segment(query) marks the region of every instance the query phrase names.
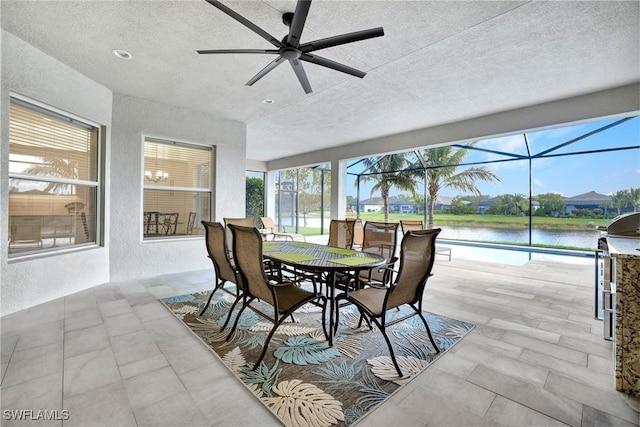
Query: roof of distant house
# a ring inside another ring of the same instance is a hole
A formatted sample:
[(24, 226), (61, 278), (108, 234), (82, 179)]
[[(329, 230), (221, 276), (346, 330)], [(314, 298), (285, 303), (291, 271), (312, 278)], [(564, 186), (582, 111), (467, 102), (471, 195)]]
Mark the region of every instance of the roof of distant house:
[(578, 202), (591, 202), (596, 203), (609, 202), (611, 201), (611, 197), (607, 195), (601, 194), (594, 191), (589, 192), (585, 193), (571, 197), (566, 197), (564, 201), (569, 203)]

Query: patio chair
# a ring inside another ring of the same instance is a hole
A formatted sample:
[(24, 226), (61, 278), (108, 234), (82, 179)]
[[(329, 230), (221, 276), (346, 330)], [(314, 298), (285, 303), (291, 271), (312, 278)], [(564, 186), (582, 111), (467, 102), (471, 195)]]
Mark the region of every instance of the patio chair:
[(400, 220), (401, 231), (403, 235), (408, 231), (422, 230), (424, 229), (424, 225), (422, 220)]
[[(220, 289), (229, 293), (235, 296), (235, 300), (229, 312), (231, 313), (241, 298), (243, 287), (236, 270), (231, 264), (226, 251), (226, 235), (224, 226), (218, 222), (214, 222), (200, 221), (205, 230), (205, 239), (208, 256), (211, 260), (215, 269), (216, 279), (216, 283), (206, 304), (200, 313), (200, 317), (205, 313), (210, 303), (215, 292)], [(224, 287), (226, 282), (233, 282), (236, 286), (235, 294)], [(224, 330), (231, 316), (228, 316), (227, 320), (221, 329)]]
[(364, 235), (362, 247), (363, 252), (373, 253), (385, 257), (388, 261), (387, 265), (380, 268), (360, 272), (356, 287), (361, 288), (367, 285), (372, 286), (386, 286), (393, 280), (392, 269), (398, 258), (395, 255), (397, 247), (397, 235), (399, 223), (390, 223), (367, 221), (364, 226)]
[(362, 221), (359, 219), (347, 219), (347, 221), (355, 221), (354, 227), (352, 248), (362, 248), (364, 237), (364, 229)]
[[(327, 299), (324, 295), (320, 294), (315, 286), (313, 291), (309, 291), (289, 282), (275, 283), (268, 280), (264, 269), (262, 249), (263, 241), (259, 231), (254, 227), (245, 227), (232, 224), (226, 226), (231, 230), (233, 237), (233, 251), (240, 277), (244, 287), (242, 307), (237, 315), (233, 326), (228, 337), (227, 341), (232, 337), (244, 310), (256, 299), (266, 302), (273, 307), (273, 316), (253, 310), (275, 323), (264, 342), (262, 351), (253, 368), (257, 369), (266, 354), (270, 341), (276, 330), (287, 317), (291, 315), (299, 308), (308, 303), (315, 303), (323, 308), (321, 318), (325, 319), (326, 303)], [(323, 327), (324, 333), (328, 340), (328, 335), (323, 319)]]
[(355, 221), (351, 220), (344, 220), (332, 219), (330, 223), (328, 246), (333, 247), (347, 249), (351, 249), (353, 245)]
[(252, 227), (256, 224), (254, 218), (223, 218), (225, 225), (226, 230), (225, 235), (227, 254), (232, 266), (235, 268), (235, 262), (233, 256), (233, 236), (231, 231), (229, 228), (229, 224), (244, 226), (248, 227)]
[[(403, 235), (406, 231), (420, 230), (424, 230), (424, 223), (420, 220), (401, 220), (400, 222)], [(452, 250), (451, 247), (438, 245), (435, 250), (436, 254), (441, 255), (447, 256), (449, 261), (451, 261), (451, 254)]]
[(144, 216), (143, 214), (144, 221), (143, 225), (144, 229), (144, 235), (146, 236), (153, 235), (157, 235), (159, 232), (158, 218), (159, 212), (157, 211), (144, 211)]
[(39, 248), (41, 248), (43, 244), (42, 238), (43, 220), (43, 216), (12, 216), (10, 219), (10, 225), (9, 248), (10, 248), (16, 244), (34, 244)]
[(193, 229), (195, 225), (196, 219), (196, 212), (191, 211), (189, 214), (188, 222), (187, 224), (186, 233), (187, 235), (191, 235), (193, 233)]
[(286, 232), (286, 229), (284, 232), (280, 232), (277, 226), (272, 218), (268, 217), (260, 217), (264, 228), (268, 230), (273, 236), (274, 240), (281, 238), (284, 240), (299, 241), (306, 241), (305, 236), (298, 233)]
[[(440, 351), (432, 335), (428, 324), (422, 313), (422, 299), (427, 280), (430, 276), (433, 267), (435, 255), (435, 241), (441, 230), (437, 228), (428, 230), (408, 231), (404, 236), (401, 243), (399, 270), (395, 282), (388, 287), (369, 287), (342, 294), (337, 297), (338, 302), (343, 299), (350, 303), (355, 304), (360, 312), (361, 317), (358, 327), (362, 324), (362, 317), (366, 318), (371, 329), (371, 322), (374, 322), (382, 334), (387, 344), (392, 361), (400, 377), (404, 376), (396, 360), (392, 345), (387, 334), (387, 327), (417, 315), (421, 320), (425, 327), (434, 350), (439, 354)], [(404, 305), (408, 305), (414, 310), (410, 314), (391, 320), (387, 320), (387, 312)], [(340, 322), (336, 321), (336, 328)]]
[(178, 212), (164, 213), (161, 212), (157, 214), (157, 224), (159, 225), (161, 234), (168, 235), (174, 235), (177, 233), (177, 229), (179, 214)]

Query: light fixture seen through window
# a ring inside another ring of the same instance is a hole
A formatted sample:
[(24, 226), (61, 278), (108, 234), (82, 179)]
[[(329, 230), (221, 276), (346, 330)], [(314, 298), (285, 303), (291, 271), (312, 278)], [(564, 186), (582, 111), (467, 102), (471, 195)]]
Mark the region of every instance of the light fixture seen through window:
[(146, 182), (147, 181), (156, 183), (161, 182), (165, 182), (167, 181), (169, 176), (168, 172), (165, 172), (161, 170), (157, 170), (154, 174), (152, 171), (146, 170), (144, 174)]

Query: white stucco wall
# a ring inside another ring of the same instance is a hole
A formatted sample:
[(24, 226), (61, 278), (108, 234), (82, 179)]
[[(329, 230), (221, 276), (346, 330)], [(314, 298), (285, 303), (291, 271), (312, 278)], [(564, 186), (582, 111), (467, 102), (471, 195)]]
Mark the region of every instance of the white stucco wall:
[(141, 234), (142, 214), (142, 188), (143, 138), (149, 136), (171, 140), (216, 146), (213, 220), (222, 221), (224, 217), (243, 217), (245, 209), (245, 179), (246, 133), (244, 124), (221, 119), (199, 112), (116, 94), (113, 101), (112, 162), (114, 166), (111, 170), (111, 243), (109, 256), (110, 262), (111, 281), (206, 268), (211, 268), (211, 261), (207, 258), (204, 237), (185, 239), (143, 242)]
[[(3, 178), (0, 185), (0, 314), (4, 315), (22, 309), (106, 282), (109, 277), (109, 265), (108, 252), (105, 247), (96, 247), (72, 252), (38, 257), (30, 260), (7, 260), (8, 249), (8, 182), (6, 178), (8, 173), (9, 121), (8, 110), (10, 94), (15, 93), (86, 119), (106, 127), (106, 138), (108, 142), (112, 111), (112, 94), (110, 90), (84, 76), (7, 32), (2, 31), (0, 109), (1, 113), (0, 174)], [(109, 223), (109, 213), (107, 209), (105, 221)], [(108, 236), (104, 244), (108, 245)], [(108, 179), (106, 185), (108, 195)]]
[[(1, 140), (0, 149), (0, 243), (0, 315), (4, 315), (104, 283), (211, 267), (202, 238), (143, 243), (141, 237), (142, 187), (142, 140), (144, 135), (215, 146), (214, 204), (211, 219), (221, 222), (225, 216), (236, 217), (244, 216), (246, 133), (245, 124), (215, 118), (206, 114), (116, 94), (7, 32), (2, 31), (0, 111)], [(10, 94), (18, 94), (101, 125), (106, 139), (104, 223), (104, 246), (21, 259), (8, 259), (8, 179), (9, 116), (8, 112)]]

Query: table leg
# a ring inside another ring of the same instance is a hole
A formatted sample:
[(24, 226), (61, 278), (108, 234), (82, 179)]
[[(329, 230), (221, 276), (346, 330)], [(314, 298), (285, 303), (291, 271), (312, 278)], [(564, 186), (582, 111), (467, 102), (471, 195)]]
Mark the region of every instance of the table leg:
[(328, 304), (330, 304), (329, 311), (329, 346), (333, 346), (335, 316), (337, 308), (335, 302), (335, 274), (337, 274), (333, 271), (327, 275), (327, 281), (326, 285), (328, 293)]

